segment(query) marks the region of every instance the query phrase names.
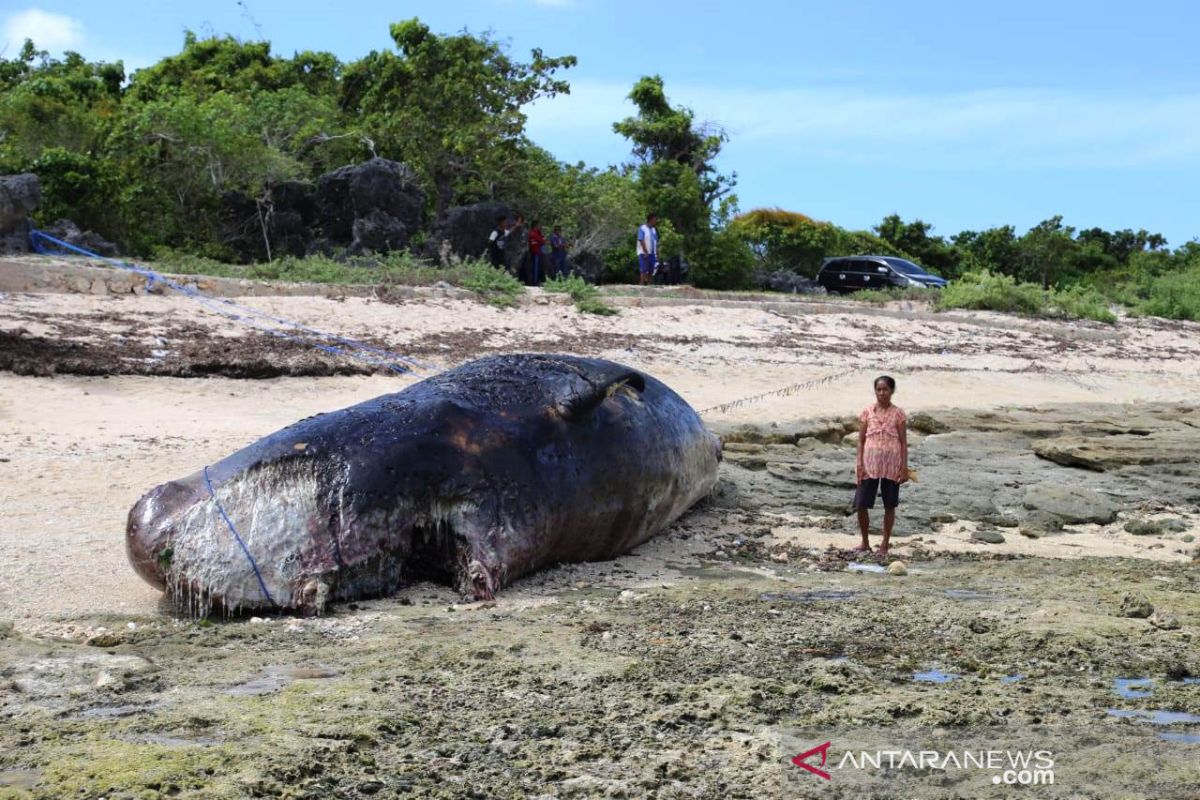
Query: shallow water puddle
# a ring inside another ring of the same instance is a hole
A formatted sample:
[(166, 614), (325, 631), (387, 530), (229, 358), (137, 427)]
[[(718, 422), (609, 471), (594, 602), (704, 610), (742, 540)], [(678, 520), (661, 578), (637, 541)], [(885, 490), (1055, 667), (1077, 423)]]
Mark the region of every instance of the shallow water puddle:
[(878, 564), (868, 564), (856, 562), (850, 562), (847, 566), (847, 571), (881, 574), (886, 573), (886, 568)]
[(957, 679), (961, 676), (957, 674), (944, 672), (935, 668), (927, 671), (914, 673), (913, 680), (917, 682), (946, 683)]
[(263, 675), (240, 684), (227, 688), (224, 693), (235, 696), (252, 696), (272, 693), (280, 690), (297, 680), (312, 680), (332, 678), (338, 675), (336, 671), (322, 668), (287, 666), (268, 668)]
[(1010, 684), (1018, 682), (1024, 679), (1026, 675), (1020, 674), (1014, 674), (1000, 677), (1000, 682), (1003, 684)]
[(1122, 698), (1133, 698), (1148, 697), (1152, 695), (1153, 679), (1148, 677), (1140, 678), (1118, 678), (1113, 680), (1113, 691)]
[(1151, 724), (1162, 725), (1200, 723), (1200, 715), (1183, 712), (1178, 712), (1162, 710), (1153, 710), (1149, 711), (1116, 709), (1111, 708), (1106, 712), (1111, 716), (1122, 718), (1133, 719), (1139, 722), (1147, 722)]
[(1160, 732), (1158, 736), (1160, 740), (1189, 744), (1200, 744), (1200, 734), (1165, 732)]

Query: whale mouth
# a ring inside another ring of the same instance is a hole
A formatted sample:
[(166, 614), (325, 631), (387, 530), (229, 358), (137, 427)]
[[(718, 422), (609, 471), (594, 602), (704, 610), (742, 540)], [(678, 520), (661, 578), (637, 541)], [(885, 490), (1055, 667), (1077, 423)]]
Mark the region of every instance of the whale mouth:
[(458, 535), (449, 520), (434, 520), (424, 524), (414, 525), (411, 534), (411, 550), (406, 561), (406, 582), (427, 581), (444, 585), (454, 585), (460, 553), (467, 548), (465, 540)]
[(493, 572), (476, 555), (467, 539), (446, 519), (435, 519), (423, 524), (414, 525), (411, 534), (411, 548), (405, 563), (405, 582), (409, 584), (424, 581), (453, 587), (462, 594), (478, 600), (492, 599), (498, 587)]

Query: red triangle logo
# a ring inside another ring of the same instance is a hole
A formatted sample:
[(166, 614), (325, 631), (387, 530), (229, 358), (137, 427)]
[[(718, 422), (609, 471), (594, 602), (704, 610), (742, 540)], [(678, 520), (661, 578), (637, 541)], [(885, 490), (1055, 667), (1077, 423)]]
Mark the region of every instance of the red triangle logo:
[(831, 780), (831, 775), (823, 770), (806, 762), (808, 758), (814, 756), (819, 753), (821, 758), (820, 762), (820, 766), (825, 767), (827, 760), (827, 752), (831, 745), (830, 741), (827, 742), (798, 755), (792, 757), (792, 763), (826, 780)]

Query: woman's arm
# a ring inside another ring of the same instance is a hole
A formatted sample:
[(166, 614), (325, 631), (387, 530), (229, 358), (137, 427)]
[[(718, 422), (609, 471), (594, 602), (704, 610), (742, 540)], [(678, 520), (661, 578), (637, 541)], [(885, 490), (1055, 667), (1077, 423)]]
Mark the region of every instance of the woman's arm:
[(865, 471), (864, 460), (864, 449), (866, 437), (866, 421), (860, 422), (859, 434), (857, 444), (856, 469), (856, 482), (860, 482), (863, 480)]
[(906, 422), (902, 419), (898, 424), (898, 435), (901, 451), (902, 473), (901, 477), (898, 483), (904, 483), (908, 481), (908, 450), (906, 428)]

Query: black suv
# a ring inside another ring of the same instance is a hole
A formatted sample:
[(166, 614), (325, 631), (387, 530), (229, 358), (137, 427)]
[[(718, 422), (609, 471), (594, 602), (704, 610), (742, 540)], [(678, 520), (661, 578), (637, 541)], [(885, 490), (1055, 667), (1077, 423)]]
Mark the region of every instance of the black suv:
[(866, 288), (883, 289), (894, 287), (914, 287), (941, 288), (947, 285), (947, 280), (931, 274), (912, 262), (901, 258), (886, 256), (831, 257), (824, 261), (817, 277), (817, 282), (831, 293), (843, 293)]

